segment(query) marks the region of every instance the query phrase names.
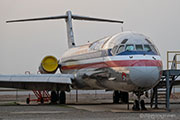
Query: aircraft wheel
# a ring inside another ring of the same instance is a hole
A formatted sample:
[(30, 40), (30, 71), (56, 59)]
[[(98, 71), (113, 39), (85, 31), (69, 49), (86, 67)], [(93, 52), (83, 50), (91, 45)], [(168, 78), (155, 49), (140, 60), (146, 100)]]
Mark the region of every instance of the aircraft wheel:
[(28, 97), (26, 100), (27, 105), (28, 104), (30, 103), (30, 99)]
[(51, 103), (54, 104), (56, 103), (58, 99), (57, 95), (55, 91), (51, 91)]
[(134, 103), (133, 107), (131, 108), (136, 111), (140, 110), (139, 104), (138, 100), (135, 100)]
[(66, 104), (66, 95), (65, 91), (61, 91), (60, 93), (59, 102), (61, 104)]
[(129, 95), (128, 92), (122, 92), (121, 90), (120, 94), (121, 102), (126, 103), (128, 103), (129, 99)]
[(145, 104), (144, 100), (141, 100), (140, 105), (141, 103), (141, 110), (147, 110), (145, 106)]
[(114, 91), (113, 96), (113, 103), (117, 104), (118, 102), (119, 104), (119, 100), (120, 96), (119, 91)]
[(44, 99), (42, 97), (40, 100), (41, 105), (42, 104), (44, 104)]

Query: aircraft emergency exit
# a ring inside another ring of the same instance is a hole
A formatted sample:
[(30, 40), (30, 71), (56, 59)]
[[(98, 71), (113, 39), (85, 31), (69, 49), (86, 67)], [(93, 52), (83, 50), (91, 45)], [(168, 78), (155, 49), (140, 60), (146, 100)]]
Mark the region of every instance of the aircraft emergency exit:
[[(121, 98), (121, 102), (128, 102), (128, 92), (134, 92), (138, 97), (138, 102), (136, 101), (133, 108), (136, 110), (139, 110), (139, 103), (144, 103), (144, 101), (140, 101), (140, 97), (144, 91), (148, 90), (155, 86), (159, 81), (161, 77), (162, 63), (160, 55), (156, 47), (152, 42), (148, 36), (134, 32), (121, 32), (104, 38), (87, 44), (78, 46), (75, 44), (72, 26), (72, 19), (79, 20), (98, 21), (102, 22), (123, 23), (123, 21), (98, 18), (73, 15), (71, 11), (67, 11), (66, 15), (60, 16), (47, 17), (27, 19), (15, 20), (7, 21), (7, 23), (16, 22), (34, 21), (45, 20), (65, 19), (67, 26), (68, 49), (59, 60), (52, 56), (46, 56), (42, 61), (39, 67), (40, 75), (0, 75), (0, 87), (16, 88), (25, 89), (47, 90), (51, 90), (51, 102), (56, 102), (58, 99), (61, 103), (65, 104), (66, 99), (65, 95), (65, 91), (70, 91), (71, 89), (88, 90), (108, 90), (114, 91), (113, 98), (113, 103), (118, 103)], [(59, 69), (61, 72), (61, 74), (53, 74)], [(60, 95), (56, 95), (60, 92), (56, 92), (61, 90)], [(144, 106), (140, 109), (145, 109), (145, 106), (141, 105)]]

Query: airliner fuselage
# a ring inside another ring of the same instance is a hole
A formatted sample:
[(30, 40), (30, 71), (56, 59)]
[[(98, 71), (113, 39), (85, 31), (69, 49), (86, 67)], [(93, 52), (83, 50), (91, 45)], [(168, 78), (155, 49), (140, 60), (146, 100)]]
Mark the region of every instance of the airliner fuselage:
[[(120, 23), (124, 22), (120, 20), (116, 20), (97, 18), (93, 17), (81, 16), (72, 14), (71, 11), (67, 11), (65, 15), (57, 16), (45, 17), (26, 19), (13, 20), (7, 21), (7, 23), (33, 21), (46, 20), (65, 19), (67, 27), (68, 49), (63, 55), (59, 63), (55, 57), (51, 56), (46, 56), (42, 61), (39, 67), (39, 71), (42, 75), (0, 75), (0, 87), (8, 87), (25, 89), (46, 90), (51, 90), (51, 102), (53, 103), (57, 102), (57, 97), (61, 104), (65, 104), (66, 99), (65, 95), (65, 91), (70, 91), (72, 87), (73, 89), (92, 90), (97, 90), (101, 89), (106, 90), (113, 90), (113, 103), (119, 103), (119, 98), (123, 102), (128, 103), (128, 92), (134, 92), (138, 98), (138, 102), (136, 99), (133, 106), (133, 110), (140, 110), (139, 103), (141, 104), (141, 109), (146, 110), (143, 99), (140, 103), (140, 97), (146, 89), (148, 90), (155, 86), (159, 81), (161, 77), (162, 63), (160, 55), (154, 44), (152, 43), (150, 39), (142, 34), (137, 33), (133, 32), (123, 32), (98, 40), (94, 42), (79, 46), (75, 44), (72, 25), (72, 19), (79, 20), (96, 21), (101, 22)], [(54, 74), (57, 70), (59, 68), (62, 74)]]
[(61, 72), (67, 74), (74, 74), (76, 79), (72, 81), (73, 83), (72, 87), (78, 89), (99, 89), (114, 90), (118, 90), (127, 92), (143, 90), (142, 91), (150, 89), (158, 83), (161, 77), (162, 63), (160, 55), (154, 44), (149, 40), (151, 39), (139, 33), (131, 32), (123, 32), (121, 33), (107, 37), (85, 45), (75, 47), (70, 49), (63, 55), (61, 60), (59, 64), (61, 65)]

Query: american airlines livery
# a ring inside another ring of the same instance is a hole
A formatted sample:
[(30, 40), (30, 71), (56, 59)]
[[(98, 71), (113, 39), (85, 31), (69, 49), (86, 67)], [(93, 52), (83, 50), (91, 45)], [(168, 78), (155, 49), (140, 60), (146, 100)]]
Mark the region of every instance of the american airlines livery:
[[(118, 103), (120, 99), (123, 102), (128, 102), (128, 92), (132, 92), (137, 95), (137, 100), (135, 100), (133, 108), (135, 110), (139, 110), (141, 105), (141, 110), (145, 110), (144, 100), (140, 100), (140, 96), (146, 91), (157, 85), (161, 77), (162, 65), (162, 61), (159, 53), (156, 47), (152, 42), (148, 36), (134, 32), (128, 32), (128, 31), (115, 34), (87, 44), (78, 46), (75, 44), (74, 39), (72, 25), (72, 19), (79, 20), (98, 21), (102, 22), (123, 23), (123, 21), (104, 19), (98, 18), (73, 15), (71, 11), (67, 11), (65, 15), (61, 16), (57, 16), (37, 18), (16, 20), (7, 21), (7, 23), (14, 22), (36, 21), (43, 20), (65, 19), (67, 25), (68, 49), (59, 60), (52, 56), (46, 56), (42, 61), (39, 67), (40, 74), (34, 75), (0, 75), (0, 87), (16, 88), (32, 90), (51, 90), (51, 102), (55, 102), (59, 101), (62, 105), (66, 103), (66, 96), (65, 91), (70, 91), (71, 89), (84, 90), (101, 90), (114, 91), (113, 98), (113, 102)], [(61, 71), (61, 74), (55, 74), (58, 69)]]

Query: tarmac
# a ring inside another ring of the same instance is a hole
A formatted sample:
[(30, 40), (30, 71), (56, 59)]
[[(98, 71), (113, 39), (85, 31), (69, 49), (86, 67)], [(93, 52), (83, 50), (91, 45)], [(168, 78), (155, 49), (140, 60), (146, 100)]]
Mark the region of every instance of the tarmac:
[(57, 105), (52, 105), (48, 103), (42, 104), (35, 102), (31, 102), (28, 106), (25, 102), (27, 95), (19, 95), (17, 99), (16, 97), (18, 96), (14, 95), (0, 95), (0, 120), (55, 120), (59, 119), (64, 120), (85, 120), (83, 119), (90, 120), (172, 120), (179, 120), (180, 118), (180, 104), (176, 104), (179, 102), (174, 102), (174, 103), (170, 105), (171, 110), (170, 112), (166, 111), (165, 106), (166, 105), (159, 105), (159, 109), (155, 109), (151, 108), (149, 104), (146, 105), (147, 109), (148, 110), (142, 111), (143, 110), (137, 111), (133, 111), (132, 108), (132, 104), (129, 105), (129, 110), (127, 104), (112, 104), (112, 95), (110, 94), (84, 94), (78, 95), (78, 101), (76, 101), (75, 96), (74, 94), (67, 94), (67, 103), (66, 105), (62, 105), (56, 104)]

